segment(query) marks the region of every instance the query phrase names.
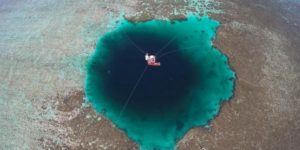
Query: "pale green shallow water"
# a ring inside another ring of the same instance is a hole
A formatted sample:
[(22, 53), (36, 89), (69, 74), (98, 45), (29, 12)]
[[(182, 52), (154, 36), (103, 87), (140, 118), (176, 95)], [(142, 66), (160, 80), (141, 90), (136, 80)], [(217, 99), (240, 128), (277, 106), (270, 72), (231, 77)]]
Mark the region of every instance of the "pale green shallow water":
[[(229, 67), (227, 57), (218, 50), (212, 46), (212, 41), (215, 37), (217, 27), (220, 26), (218, 22), (206, 16), (200, 18), (190, 15), (186, 21), (176, 21), (172, 22), (168, 21), (154, 20), (142, 23), (132, 23), (122, 20), (119, 26), (114, 30), (101, 37), (94, 53), (90, 58), (88, 65), (87, 75), (85, 85), (86, 96), (96, 110), (104, 115), (108, 118), (118, 127), (125, 131), (128, 136), (139, 144), (141, 149), (146, 150), (158, 149), (161, 150), (167, 150), (174, 149), (177, 141), (181, 139), (188, 130), (196, 126), (205, 126), (217, 115), (223, 102), (228, 100), (233, 95), (235, 74)], [(136, 82), (146, 65), (143, 54), (139, 51), (137, 47), (152, 54), (156, 54), (162, 47), (166, 47), (157, 55), (162, 66), (158, 68), (152, 68), (148, 67), (144, 75), (129, 101), (125, 111), (121, 112)]]

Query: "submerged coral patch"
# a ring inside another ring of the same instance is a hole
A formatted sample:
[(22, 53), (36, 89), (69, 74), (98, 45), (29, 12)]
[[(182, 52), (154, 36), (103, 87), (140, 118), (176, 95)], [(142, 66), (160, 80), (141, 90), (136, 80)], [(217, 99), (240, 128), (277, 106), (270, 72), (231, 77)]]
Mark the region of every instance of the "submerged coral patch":
[[(97, 44), (95, 52), (91, 57), (88, 63), (85, 90), (87, 98), (98, 112), (103, 114), (121, 129), (126, 132), (128, 136), (139, 144), (141, 148), (146, 150), (155, 149), (167, 150), (173, 149), (179, 139), (183, 137), (188, 130), (195, 126), (203, 126), (208, 124), (218, 113), (222, 102), (228, 100), (233, 94), (235, 74), (229, 67), (227, 57), (211, 45), (214, 38), (218, 26), (218, 22), (207, 17), (188, 16), (186, 20), (174, 21), (150, 20), (152, 21), (134, 23), (122, 20), (117, 28), (101, 37)], [(157, 67), (149, 66), (145, 60), (145, 53), (155, 55), (161, 66)]]

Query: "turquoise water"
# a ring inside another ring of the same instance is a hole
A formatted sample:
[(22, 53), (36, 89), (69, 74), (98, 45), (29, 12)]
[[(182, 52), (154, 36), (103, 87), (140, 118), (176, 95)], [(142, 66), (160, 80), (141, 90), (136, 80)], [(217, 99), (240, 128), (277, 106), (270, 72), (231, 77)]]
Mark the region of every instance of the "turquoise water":
[[(219, 23), (216, 21), (206, 16), (200, 18), (195, 16), (189, 15), (186, 20), (176, 21), (170, 21), (154, 20), (146, 22), (132, 23), (125, 20), (121, 20), (117, 28), (101, 37), (97, 44), (95, 52), (90, 58), (88, 63), (85, 90), (87, 98), (92, 104), (96, 111), (102, 114), (111, 120), (115, 125), (121, 129), (133, 140), (138, 143), (142, 150), (151, 150), (155, 149), (164, 150), (169, 150), (174, 149), (177, 141), (181, 139), (188, 130), (196, 126), (205, 126), (217, 115), (223, 102), (228, 100), (233, 95), (235, 74), (229, 66), (227, 57), (218, 50), (212, 46), (212, 41), (215, 37)], [(159, 62), (161, 62), (161, 67), (147, 67), (144, 57), (145, 52), (152, 54), (156, 54)]]

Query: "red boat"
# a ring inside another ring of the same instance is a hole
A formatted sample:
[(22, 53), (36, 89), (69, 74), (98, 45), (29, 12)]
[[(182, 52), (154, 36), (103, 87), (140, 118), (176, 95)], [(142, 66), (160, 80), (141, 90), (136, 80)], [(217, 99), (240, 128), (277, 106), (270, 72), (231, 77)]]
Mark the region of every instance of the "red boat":
[(157, 67), (161, 65), (159, 61), (158, 63), (156, 60), (156, 57), (154, 55), (150, 55), (147, 53), (146, 52), (145, 59), (146, 60), (148, 65), (151, 66)]

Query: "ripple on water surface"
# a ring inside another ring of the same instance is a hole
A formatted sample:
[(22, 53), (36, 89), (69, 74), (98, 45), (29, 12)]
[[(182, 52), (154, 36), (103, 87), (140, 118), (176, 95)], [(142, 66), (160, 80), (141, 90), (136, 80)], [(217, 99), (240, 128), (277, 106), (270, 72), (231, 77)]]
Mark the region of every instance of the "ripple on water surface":
[[(211, 45), (214, 38), (218, 26), (218, 22), (207, 17), (188, 16), (186, 20), (176, 21), (170, 21), (154, 20), (145, 22), (133, 23), (123, 20), (117, 28), (101, 37), (97, 44), (95, 52), (91, 57), (88, 63), (86, 80), (85, 84), (86, 96), (96, 110), (104, 115), (125, 132), (128, 136), (139, 144), (141, 149), (146, 150), (156, 149), (165, 150), (173, 149), (179, 139), (183, 137), (188, 130), (195, 126), (203, 126), (208, 124), (218, 113), (222, 103), (230, 98), (233, 94), (235, 74), (229, 67), (227, 57)], [(156, 55), (161, 65), (160, 67), (147, 67), (144, 57), (145, 52)]]

